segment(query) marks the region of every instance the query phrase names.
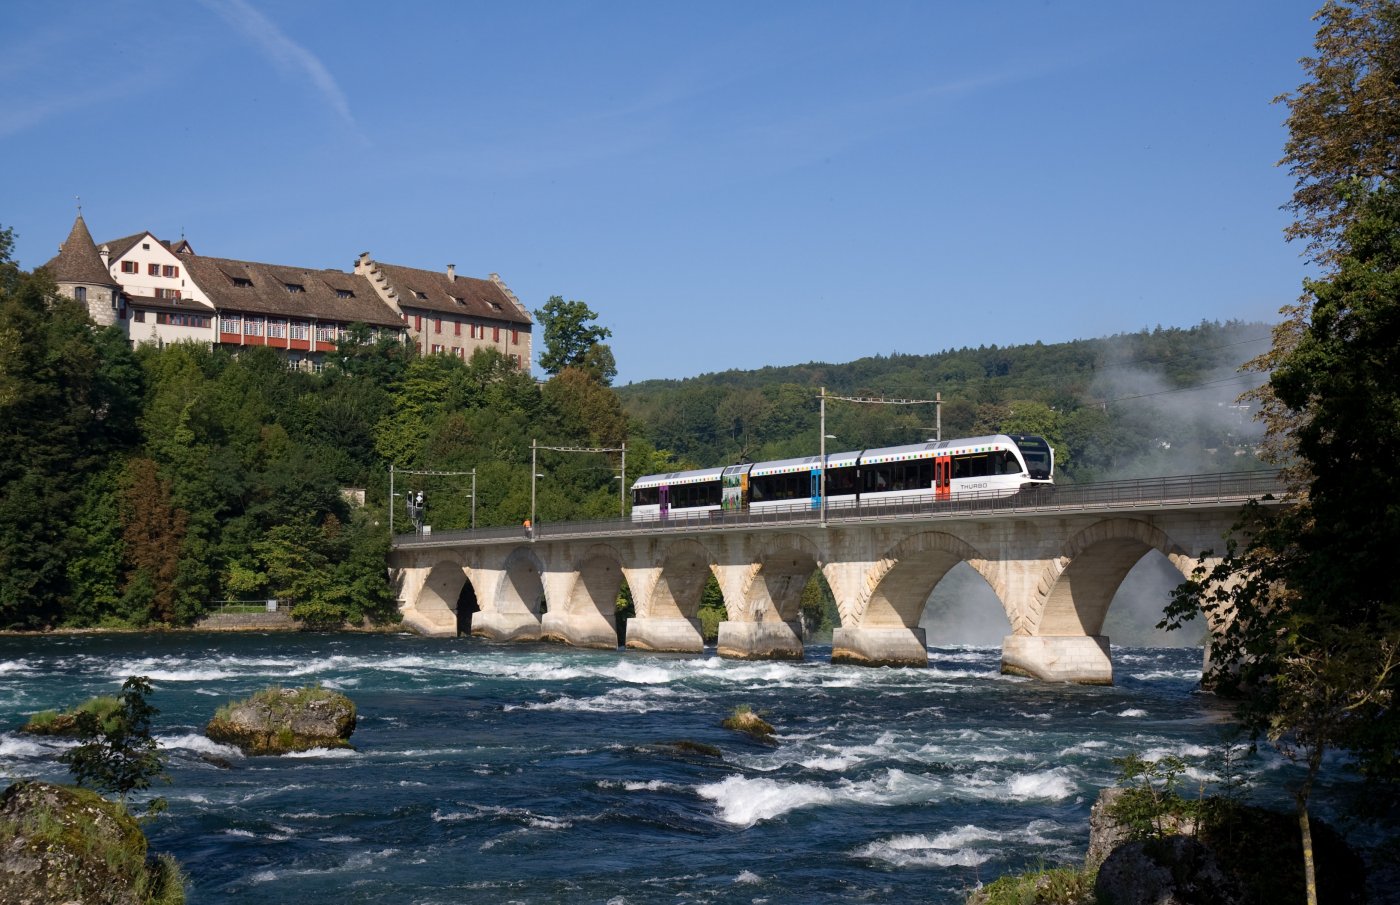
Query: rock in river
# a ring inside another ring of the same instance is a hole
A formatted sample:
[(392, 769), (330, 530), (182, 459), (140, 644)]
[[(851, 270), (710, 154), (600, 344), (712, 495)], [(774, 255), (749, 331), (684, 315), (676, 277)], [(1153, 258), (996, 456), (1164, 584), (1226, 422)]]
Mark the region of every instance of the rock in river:
[(273, 687), (261, 690), (246, 700), (229, 703), (220, 708), (205, 730), (206, 736), (215, 741), (235, 745), (248, 755), (282, 754), (318, 748), (349, 748), (348, 739), (355, 727), (357, 718), (355, 704), (343, 695), (318, 686), (308, 686), (296, 689)]

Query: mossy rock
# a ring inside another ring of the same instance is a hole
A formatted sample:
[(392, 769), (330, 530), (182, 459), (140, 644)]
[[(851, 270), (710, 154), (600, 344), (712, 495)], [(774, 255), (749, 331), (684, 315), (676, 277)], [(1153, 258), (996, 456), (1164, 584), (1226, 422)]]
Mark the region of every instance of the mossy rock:
[(725, 728), (745, 733), (755, 738), (766, 741), (770, 740), (774, 732), (774, 727), (763, 719), (745, 704), (735, 708), (731, 716), (722, 721), (721, 725)]
[(72, 710), (62, 713), (50, 710), (38, 712), (32, 715), (20, 731), (34, 735), (70, 737), (78, 737), (78, 715), (84, 712), (92, 712), (103, 725), (107, 726), (110, 717), (121, 707), (121, 702), (114, 696), (98, 696), (84, 702)]
[(183, 877), (176, 862), (168, 856), (148, 858), (147, 840), (134, 819), (119, 805), (87, 790), (41, 782), (16, 782), (0, 794), (0, 902), (39, 905), (80, 902), (86, 905), (179, 905), (184, 902)]
[(318, 686), (307, 686), (293, 689), (278, 687), (263, 689), (244, 701), (231, 702), (220, 708), (205, 728), (206, 736), (217, 742), (235, 745), (247, 755), (285, 754), (319, 748), (350, 748), (348, 740), (356, 725), (357, 717), (355, 704), (344, 695)]

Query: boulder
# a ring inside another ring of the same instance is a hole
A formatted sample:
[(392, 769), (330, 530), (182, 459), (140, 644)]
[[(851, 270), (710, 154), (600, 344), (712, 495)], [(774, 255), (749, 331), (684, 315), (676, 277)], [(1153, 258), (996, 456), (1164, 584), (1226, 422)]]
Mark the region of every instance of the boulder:
[(1210, 850), (1193, 836), (1174, 835), (1147, 841), (1125, 843), (1114, 848), (1099, 867), (1095, 888), (1099, 900), (1120, 905), (1235, 905), (1242, 902), (1242, 891), (1237, 881), (1225, 873)]
[(0, 902), (56, 905), (81, 902), (85, 905), (145, 905), (156, 900), (165, 903), (183, 902), (183, 877), (171, 858), (148, 859), (147, 840), (134, 819), (118, 804), (106, 800), (91, 791), (41, 782), (16, 782), (0, 793)]
[(206, 727), (205, 734), (212, 740), (237, 746), (247, 755), (282, 754), (320, 748), (347, 748), (357, 720), (355, 704), (343, 695), (315, 685), (294, 689), (275, 687), (262, 690), (245, 700), (229, 703), (220, 709)]

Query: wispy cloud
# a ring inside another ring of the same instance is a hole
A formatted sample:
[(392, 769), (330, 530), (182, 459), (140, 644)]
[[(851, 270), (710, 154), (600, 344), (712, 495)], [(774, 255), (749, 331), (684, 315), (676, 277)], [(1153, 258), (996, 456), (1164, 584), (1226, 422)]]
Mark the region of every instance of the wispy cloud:
[(97, 86), (86, 85), (68, 90), (51, 91), (36, 97), (14, 100), (0, 108), (0, 140), (21, 133), (45, 121), (65, 114), (98, 106), (126, 98), (148, 89), (150, 84), (148, 76), (144, 74), (132, 75)]
[(320, 96), (339, 116), (358, 131), (358, 126), (351, 112), (347, 98), (329, 71), (316, 55), (293, 40), (274, 23), (244, 0), (201, 0), (203, 5), (215, 12), (253, 41), (276, 66), (285, 72), (305, 77)]

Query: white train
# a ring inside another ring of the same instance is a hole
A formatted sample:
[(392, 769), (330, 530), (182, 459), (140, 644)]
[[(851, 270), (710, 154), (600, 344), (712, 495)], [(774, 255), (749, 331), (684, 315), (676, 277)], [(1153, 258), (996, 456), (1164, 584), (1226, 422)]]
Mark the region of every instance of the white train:
[[(1053, 484), (1054, 451), (1040, 435), (999, 435), (926, 442), (904, 446), (827, 454), (825, 484), (828, 510), (907, 498), (943, 501), (973, 494), (1003, 496), (1036, 486)], [(822, 479), (821, 457), (810, 457), (644, 476), (632, 484), (632, 520), (643, 521), (713, 512), (783, 510), (821, 507)]]

